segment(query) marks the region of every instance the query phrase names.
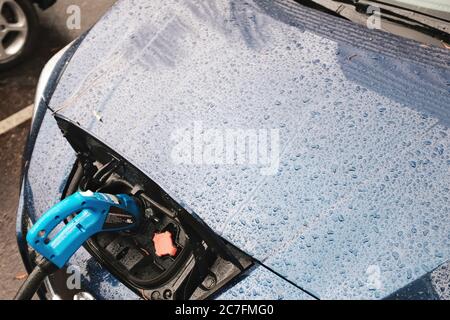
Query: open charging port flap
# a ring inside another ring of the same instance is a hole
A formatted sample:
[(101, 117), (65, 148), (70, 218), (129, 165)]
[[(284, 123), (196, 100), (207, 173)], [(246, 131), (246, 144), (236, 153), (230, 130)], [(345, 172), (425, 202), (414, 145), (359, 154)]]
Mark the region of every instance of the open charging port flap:
[[(77, 159), (63, 193), (63, 198), (79, 190), (116, 194), (123, 193), (132, 195), (138, 198), (143, 208), (143, 219), (138, 229), (131, 232), (101, 233), (88, 240), (85, 247), (96, 259), (116, 277), (145, 299), (204, 299), (209, 297), (253, 265), (252, 259), (247, 255), (219, 237), (199, 218), (189, 213), (179, 205), (165, 192), (142, 172), (113, 150), (75, 124), (61, 116), (56, 115), (57, 122), (64, 135), (77, 154)], [(111, 217), (121, 218), (119, 213)]]

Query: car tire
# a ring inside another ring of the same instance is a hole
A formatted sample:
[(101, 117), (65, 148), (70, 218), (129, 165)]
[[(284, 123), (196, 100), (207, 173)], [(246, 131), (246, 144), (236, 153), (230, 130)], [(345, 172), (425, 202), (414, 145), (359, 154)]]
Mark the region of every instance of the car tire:
[(16, 65), (22, 61), (32, 52), (37, 40), (39, 28), (39, 22), (36, 10), (31, 1), (27, 0), (0, 0), (0, 4), (4, 3), (0, 12), (0, 71), (6, 70)]

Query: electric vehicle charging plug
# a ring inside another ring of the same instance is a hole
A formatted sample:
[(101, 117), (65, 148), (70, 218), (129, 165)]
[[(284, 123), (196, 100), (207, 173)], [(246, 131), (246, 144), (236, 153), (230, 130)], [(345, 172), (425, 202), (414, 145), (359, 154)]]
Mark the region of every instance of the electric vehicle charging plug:
[[(19, 290), (14, 300), (22, 300), (31, 299), (46, 276), (63, 267), (74, 253), (91, 237), (100, 232), (114, 232), (130, 230), (135, 228), (140, 224), (142, 210), (140, 202), (137, 198), (124, 194), (113, 195), (88, 191), (86, 192), (77, 192), (58, 203), (45, 213), (33, 226), (29, 231), (26, 238), (29, 245), (44, 258), (40, 261)], [(55, 229), (72, 216), (72, 219), (59, 230)], [(55, 237), (51, 238), (52, 233), (56, 233)]]

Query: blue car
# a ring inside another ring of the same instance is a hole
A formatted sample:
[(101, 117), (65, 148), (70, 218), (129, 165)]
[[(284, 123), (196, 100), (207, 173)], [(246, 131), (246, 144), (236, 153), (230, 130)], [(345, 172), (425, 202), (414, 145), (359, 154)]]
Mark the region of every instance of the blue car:
[(98, 233), (74, 254), (65, 267), (46, 279), (38, 294), (44, 299), (146, 299), (150, 300), (215, 299), (450, 299), (450, 191), (450, 53), (448, 46), (450, 6), (444, 1), (387, 0), (381, 1), (201, 0), (140, 2), (119, 0), (95, 26), (52, 58), (43, 70), (38, 86), (31, 132), (25, 154), (23, 177), (17, 220), (17, 239), (25, 266), (30, 272), (36, 264), (36, 254), (25, 241), (28, 230), (50, 207), (77, 191), (134, 195), (144, 203), (144, 220), (135, 232)]

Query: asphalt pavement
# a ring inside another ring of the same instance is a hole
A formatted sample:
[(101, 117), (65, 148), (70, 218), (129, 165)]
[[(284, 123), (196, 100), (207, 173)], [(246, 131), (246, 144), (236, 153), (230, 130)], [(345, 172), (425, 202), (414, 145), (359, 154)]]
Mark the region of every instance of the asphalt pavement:
[[(54, 54), (68, 43), (93, 25), (116, 0), (99, 0), (93, 1), (71, 0), (59, 0), (56, 4), (45, 12), (39, 11), (39, 16), (41, 23), (41, 31), (38, 46), (31, 57), (25, 62), (9, 71), (0, 73), (0, 122), (33, 103), (35, 90), (40, 73), (46, 62)], [(20, 187), (20, 177), (22, 161), (22, 155), (29, 129), (30, 120), (0, 135), (0, 234), (0, 299), (11, 299), (23, 281), (26, 275), (17, 248), (15, 234), (15, 225), (17, 205)], [(67, 21), (73, 11), (67, 9), (72, 5), (80, 7), (81, 29), (68, 29)]]

